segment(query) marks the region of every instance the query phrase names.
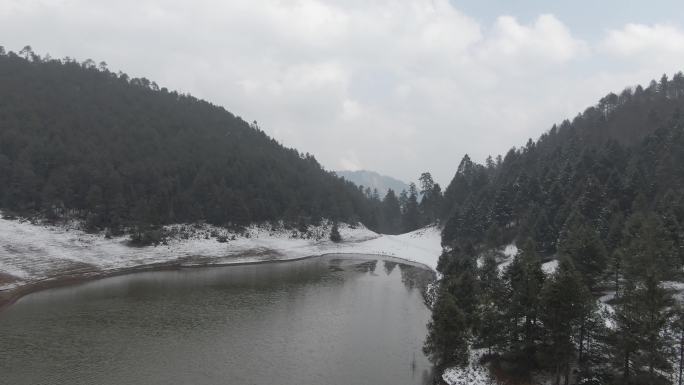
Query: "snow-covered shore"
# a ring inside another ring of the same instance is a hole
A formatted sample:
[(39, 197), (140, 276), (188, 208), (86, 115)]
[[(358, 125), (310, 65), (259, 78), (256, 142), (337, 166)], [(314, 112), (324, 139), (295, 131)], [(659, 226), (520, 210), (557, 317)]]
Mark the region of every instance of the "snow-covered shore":
[(339, 229), (344, 241), (334, 244), (328, 238), (330, 224), (309, 228), (305, 235), (296, 230), (266, 226), (252, 226), (241, 232), (233, 232), (206, 225), (175, 225), (170, 227), (177, 235), (168, 240), (163, 246), (129, 247), (127, 237), (106, 238), (103, 234), (88, 234), (72, 226), (57, 226), (33, 224), (24, 220), (0, 219), (0, 293), (5, 295), (36, 284), (47, 284), (67, 277), (84, 278), (102, 276), (135, 269), (174, 266), (220, 265), (296, 259), (333, 253), (372, 254), (390, 256), (425, 265), (434, 270), (441, 252), (439, 228), (432, 226), (397, 236), (377, 234), (360, 225), (353, 226), (341, 224)]
[(480, 360), (486, 351), (483, 349), (473, 349), (470, 353), (469, 363), (464, 367), (457, 367), (447, 368), (442, 375), (442, 380), (449, 385), (488, 385), (497, 383), (492, 377), (487, 367), (480, 364)]

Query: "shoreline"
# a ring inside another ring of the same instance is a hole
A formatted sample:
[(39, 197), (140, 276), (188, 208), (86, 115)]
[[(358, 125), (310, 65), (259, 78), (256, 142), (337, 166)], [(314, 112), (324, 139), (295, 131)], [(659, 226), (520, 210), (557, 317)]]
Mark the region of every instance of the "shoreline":
[(327, 252), (329, 253), (316, 254), (299, 257), (245, 261), (189, 264), (185, 261), (174, 261), (154, 263), (116, 269), (70, 274), (48, 278), (29, 283), (4, 291), (0, 291), (0, 314), (19, 300), (30, 294), (51, 289), (81, 284), (92, 281), (125, 275), (146, 272), (169, 271), (186, 269), (223, 267), (268, 264), (293, 262), (316, 258), (320, 258), (331, 255), (353, 255), (379, 257), (396, 260), (435, 272), (431, 267), (423, 263), (387, 254), (376, 254), (345, 252)]

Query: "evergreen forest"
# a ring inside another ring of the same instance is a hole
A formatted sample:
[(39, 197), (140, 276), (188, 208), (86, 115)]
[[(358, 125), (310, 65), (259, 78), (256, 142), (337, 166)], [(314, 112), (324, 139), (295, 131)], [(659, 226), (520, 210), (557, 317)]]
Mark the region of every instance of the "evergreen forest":
[[(465, 155), (443, 196), (443, 251), (438, 268), (443, 276), (434, 306), (425, 351), (441, 366), (466, 365), (476, 351), (484, 352), (483, 359), (506, 377), (526, 382), (535, 373), (547, 373), (555, 384), (680, 384), (684, 343), (684, 314), (673, 293), (681, 285), (684, 257), (684, 77), (680, 71), (671, 79), (664, 75), (659, 81), (609, 94), (574, 118), (555, 125), (538, 139), (479, 165)], [(508, 259), (503, 252), (507, 248), (518, 252)]]
[(355, 185), (322, 168), (313, 156), (285, 147), (265, 134), (255, 122), (249, 123), (222, 108), (191, 96), (166, 89), (145, 78), (131, 78), (124, 73), (111, 72), (105, 63), (41, 57), (28, 46), (17, 53), (0, 48), (0, 206), (8, 216), (40, 217), (51, 221), (81, 219), (89, 231), (119, 233), (136, 229), (139, 234), (166, 224), (204, 221), (219, 226), (239, 226), (270, 221), (282, 221), (295, 225), (317, 224), (323, 218), (353, 223), (360, 222), (379, 232), (397, 233), (416, 229), (434, 218), (418, 217), (418, 204), (415, 186), (399, 195), (392, 191), (382, 198), (375, 191)]

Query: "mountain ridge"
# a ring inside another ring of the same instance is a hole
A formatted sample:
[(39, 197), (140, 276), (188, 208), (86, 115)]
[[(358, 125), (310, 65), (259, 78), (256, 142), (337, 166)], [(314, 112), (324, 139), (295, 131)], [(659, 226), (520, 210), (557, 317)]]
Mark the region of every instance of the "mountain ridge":
[(323, 218), (352, 222), (368, 222), (371, 202), (356, 186), (323, 169), (314, 156), (284, 147), (253, 124), (248, 123), (219, 106), (163, 88), (144, 78), (130, 78), (124, 73), (114, 73), (90, 60), (80, 63), (70, 59), (44, 59), (26, 48), (21, 55), (0, 50), (0, 126), (0, 207), (24, 215), (41, 215), (51, 219), (74, 215), (85, 220), (90, 231), (117, 230), (124, 228), (155, 226), (172, 223), (205, 221), (217, 225), (241, 225), (272, 220), (315, 222)]
[(334, 172), (339, 176), (355, 184), (360, 187), (363, 186), (364, 188), (377, 189), (380, 197), (384, 197), (389, 189), (391, 189), (398, 195), (404, 190), (409, 191), (409, 184), (403, 181), (393, 177), (384, 175), (374, 171), (366, 170), (339, 170)]

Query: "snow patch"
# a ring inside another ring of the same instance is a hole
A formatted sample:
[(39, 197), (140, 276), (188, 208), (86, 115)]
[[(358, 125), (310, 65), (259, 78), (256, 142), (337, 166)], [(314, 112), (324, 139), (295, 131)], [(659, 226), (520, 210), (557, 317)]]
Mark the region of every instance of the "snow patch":
[(285, 260), (334, 253), (372, 254), (390, 256), (421, 264), (434, 270), (441, 252), (441, 234), (438, 226), (431, 226), (401, 235), (380, 235), (360, 225), (339, 224), (339, 230), (343, 241), (337, 244), (329, 240), (331, 222), (324, 222), (319, 226), (309, 226), (305, 233), (279, 225), (251, 226), (239, 232), (202, 224), (178, 224), (165, 227), (172, 236), (163, 246), (129, 247), (127, 237), (106, 238), (103, 234), (88, 234), (69, 225), (65, 226), (52, 226), (31, 224), (27, 221), (0, 219), (0, 273), (9, 276), (9, 282), (0, 282), (0, 290), (7, 290), (39, 280), (56, 278), (69, 274), (98, 273), (154, 264), (171, 263), (187, 266)]
[(488, 368), (480, 364), (480, 359), (485, 352), (485, 349), (473, 349), (470, 354), (469, 364), (463, 368), (459, 367), (454, 367), (446, 369), (441, 377), (448, 385), (488, 385), (494, 383), (494, 380), (492, 379)]
[(507, 258), (511, 258), (518, 254), (518, 247), (514, 244), (510, 244), (504, 247), (503, 253)]
[(510, 244), (505, 246), (501, 253), (506, 257), (500, 262), (498, 266), (499, 272), (504, 272), (508, 266), (512, 263), (514, 258), (518, 253), (518, 247), (514, 244)]
[(550, 275), (554, 273), (557, 270), (558, 266), (558, 260), (553, 260), (542, 264), (542, 270), (543, 270), (545, 274)]
[(674, 291), (673, 295), (674, 299), (681, 303), (684, 302), (684, 282), (670, 281), (664, 281), (666, 282), (662, 282), (663, 287), (668, 290)]
[(608, 291), (598, 298), (598, 304), (599, 310), (604, 316), (605, 326), (610, 329), (615, 329), (617, 326), (613, 318), (615, 313), (615, 309), (609, 302), (613, 300), (616, 296), (616, 291)]

